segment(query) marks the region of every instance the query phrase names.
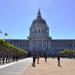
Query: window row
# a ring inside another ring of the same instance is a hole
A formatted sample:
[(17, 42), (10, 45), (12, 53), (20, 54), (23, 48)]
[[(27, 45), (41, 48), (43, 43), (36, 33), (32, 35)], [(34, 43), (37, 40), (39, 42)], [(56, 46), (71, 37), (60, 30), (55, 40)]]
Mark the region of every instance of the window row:
[(44, 31), (38, 30), (34, 30), (36, 31), (30, 31), (33, 33), (42, 33), (40, 32), (44, 33), (48, 32), (48, 30), (46, 31), (42, 30)]

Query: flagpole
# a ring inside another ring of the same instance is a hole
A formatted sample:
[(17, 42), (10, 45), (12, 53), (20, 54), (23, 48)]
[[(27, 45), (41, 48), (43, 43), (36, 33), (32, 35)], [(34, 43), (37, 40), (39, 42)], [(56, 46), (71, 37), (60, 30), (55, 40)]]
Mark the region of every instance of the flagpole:
[[(2, 34), (2, 31), (0, 31), (0, 34)], [(1, 37), (0, 39), (2, 39)]]
[(4, 35), (4, 41), (5, 39), (5, 33)]
[(4, 33), (4, 40), (7, 35), (8, 37), (8, 34), (6, 33)]

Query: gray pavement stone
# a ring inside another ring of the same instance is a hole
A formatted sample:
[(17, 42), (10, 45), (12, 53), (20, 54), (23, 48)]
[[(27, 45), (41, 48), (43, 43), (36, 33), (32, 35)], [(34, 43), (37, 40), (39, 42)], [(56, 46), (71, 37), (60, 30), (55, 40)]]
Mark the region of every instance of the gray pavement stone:
[(12, 64), (2, 68), (0, 68), (0, 75), (22, 75), (22, 74), (26, 69), (32, 61), (32, 58), (27, 58), (22, 60), (21, 60)]

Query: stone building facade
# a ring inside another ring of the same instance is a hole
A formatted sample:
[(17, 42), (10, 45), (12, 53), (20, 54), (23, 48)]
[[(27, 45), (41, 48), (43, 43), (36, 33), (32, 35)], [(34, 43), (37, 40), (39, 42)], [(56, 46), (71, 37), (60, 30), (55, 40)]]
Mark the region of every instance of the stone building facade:
[(71, 50), (75, 50), (75, 40), (73, 39), (61, 39), (63, 40), (57, 39), (52, 39), (51, 35), (50, 37), (49, 34), (49, 28), (46, 22), (42, 17), (39, 9), (36, 19), (34, 19), (32, 23), (30, 28), (30, 32), (28, 38), (29, 39), (24, 40), (26, 39), (7, 39), (6, 41), (15, 46), (19, 48), (25, 49), (31, 52), (32, 54), (35, 50), (35, 52), (38, 52), (42, 54), (45, 52), (49, 55), (53, 55), (60, 51), (64, 50), (65, 49)]

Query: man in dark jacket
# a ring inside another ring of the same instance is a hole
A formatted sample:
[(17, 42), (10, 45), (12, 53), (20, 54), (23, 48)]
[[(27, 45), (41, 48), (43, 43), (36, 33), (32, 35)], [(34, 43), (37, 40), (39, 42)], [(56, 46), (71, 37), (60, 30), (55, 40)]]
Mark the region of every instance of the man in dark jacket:
[(33, 61), (32, 66), (35, 67), (36, 57), (36, 55), (33, 55)]
[(47, 55), (48, 54), (44, 53), (45, 62), (47, 62)]
[(59, 67), (60, 65), (60, 56), (57, 56), (58, 64)]

